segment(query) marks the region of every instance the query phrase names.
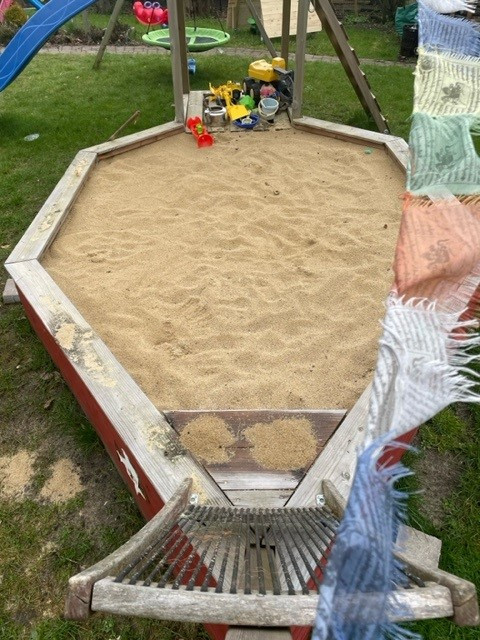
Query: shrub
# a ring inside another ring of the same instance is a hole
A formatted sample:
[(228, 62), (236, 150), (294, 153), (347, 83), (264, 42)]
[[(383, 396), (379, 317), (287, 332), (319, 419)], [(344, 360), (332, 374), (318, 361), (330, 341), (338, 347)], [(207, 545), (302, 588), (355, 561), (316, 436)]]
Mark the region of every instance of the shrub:
[(17, 4), (13, 4), (5, 11), (4, 18), (6, 24), (12, 25), (18, 28), (24, 25), (28, 18), (27, 14), (24, 9)]
[(18, 27), (8, 23), (4, 22), (5, 23), (0, 23), (0, 46), (6, 46), (10, 41), (18, 30)]

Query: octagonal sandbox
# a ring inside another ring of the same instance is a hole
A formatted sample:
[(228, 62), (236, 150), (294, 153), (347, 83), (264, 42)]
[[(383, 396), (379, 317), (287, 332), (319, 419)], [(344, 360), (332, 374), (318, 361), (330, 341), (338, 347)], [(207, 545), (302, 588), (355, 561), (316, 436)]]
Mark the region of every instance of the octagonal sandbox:
[[(406, 144), (398, 138), (304, 118), (285, 131), (222, 133), (210, 149), (198, 149), (180, 124), (172, 123), (81, 151), (7, 261), (29, 318), (96, 428), (147, 518), (157, 511), (185, 477), (193, 477), (197, 494), (216, 504), (248, 504), (262, 489), (262, 504), (284, 504), (317, 455), (329, 448), (328, 467), (319, 478), (329, 477), (346, 494), (353, 469), (355, 448), (368, 395), (362, 395), (374, 366), (383, 301), (392, 278), (391, 264), (400, 215), (399, 199), (403, 191)], [(208, 460), (192, 439), (179, 437), (168, 421), (181, 433), (191, 415), (221, 419), (238, 428), (237, 450), (248, 449), (246, 428), (289, 419), (308, 420), (307, 432), (318, 441), (309, 456), (293, 467), (270, 464), (267, 458), (248, 459), (236, 468), (234, 483), (219, 459)], [(220, 466), (209, 473), (191, 455), (192, 449), (202, 463)], [(345, 407), (352, 410), (337, 431)]]

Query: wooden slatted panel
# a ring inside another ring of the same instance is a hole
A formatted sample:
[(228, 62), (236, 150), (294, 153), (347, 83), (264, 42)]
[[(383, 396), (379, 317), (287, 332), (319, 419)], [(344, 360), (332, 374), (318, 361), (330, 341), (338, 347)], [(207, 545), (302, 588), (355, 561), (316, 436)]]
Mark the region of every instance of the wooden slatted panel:
[[(254, 4), (262, 19), (263, 24), (270, 39), (282, 36), (282, 3), (278, 0), (254, 0)], [(245, 0), (229, 0), (227, 19), (227, 28), (239, 28), (247, 26), (247, 20), (251, 16)], [(316, 13), (310, 8), (307, 27), (307, 33), (312, 33), (322, 31), (322, 25)], [(290, 25), (290, 35), (295, 35), (297, 26), (297, 7), (295, 2), (291, 6)]]

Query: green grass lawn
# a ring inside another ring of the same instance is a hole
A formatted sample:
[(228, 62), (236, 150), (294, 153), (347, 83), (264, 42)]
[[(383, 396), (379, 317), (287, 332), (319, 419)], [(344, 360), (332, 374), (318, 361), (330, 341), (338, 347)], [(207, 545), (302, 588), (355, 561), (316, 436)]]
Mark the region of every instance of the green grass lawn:
[[(24, 500), (0, 499), (0, 640), (166, 640), (203, 638), (201, 627), (102, 617), (81, 624), (62, 620), (62, 605), (67, 577), (109, 553), (140, 526), (141, 519), (96, 436), (28, 324), (20, 306), (1, 306), (0, 311), (0, 458), (22, 449), (35, 453), (34, 476)], [(0, 96), (0, 258), (3, 262), (78, 150), (106, 140), (137, 108), (142, 116), (125, 134), (173, 119), (169, 58), (162, 56), (107, 56), (99, 73), (91, 71), (92, 56), (46, 55), (37, 56), (21, 76)], [(457, 469), (455, 479), (439, 490), (442, 516), (432, 521), (430, 510), (431, 490), (415, 498), (412, 508), (413, 524), (444, 539), (442, 567), (478, 582), (480, 575), (478, 410), (464, 410), (461, 419), (450, 409), (432, 422), (422, 437), (422, 456), (414, 462), (422, 474), (432, 473), (430, 460), (446, 460)], [(324, 119), (373, 128), (362, 111), (340, 65), (315, 63), (307, 64), (305, 113)], [(407, 136), (413, 80), (410, 69), (398, 67), (366, 67), (374, 90), (385, 111), (395, 134)], [(51, 471), (52, 463), (61, 456), (71, 457), (80, 470), (85, 492), (61, 505), (39, 500), (39, 493)], [(248, 61), (220, 56), (198, 58), (198, 72), (192, 79), (193, 89), (245, 76)], [(420, 624), (426, 640), (474, 640), (479, 630), (459, 629), (447, 621)], [(31, 133), (41, 134), (34, 142), (23, 141)]]
[[(360, 24), (347, 23), (345, 26), (351, 43), (360, 57), (384, 60), (397, 60), (399, 51), (399, 39), (392, 26), (380, 28), (373, 28)], [(256, 49), (262, 48), (262, 41), (259, 35), (254, 34), (247, 27), (235, 30), (227, 30), (231, 36), (230, 42), (225, 47), (242, 47)], [(307, 34), (307, 54), (336, 56), (335, 52), (325, 32)], [(143, 34), (147, 32), (147, 27), (139, 23), (133, 15), (121, 14), (120, 21), (132, 27), (131, 39), (140, 43)], [(224, 22), (209, 18), (202, 18), (197, 20), (197, 26), (219, 29), (226, 28)], [(92, 24), (104, 29), (110, 16), (90, 12), (89, 17)], [(82, 17), (77, 15), (65, 28), (82, 28)], [(295, 51), (295, 38), (291, 36), (290, 41), (291, 52)], [(272, 43), (280, 51), (280, 38), (275, 38)], [(194, 21), (190, 19), (186, 21), (188, 26), (194, 26)]]

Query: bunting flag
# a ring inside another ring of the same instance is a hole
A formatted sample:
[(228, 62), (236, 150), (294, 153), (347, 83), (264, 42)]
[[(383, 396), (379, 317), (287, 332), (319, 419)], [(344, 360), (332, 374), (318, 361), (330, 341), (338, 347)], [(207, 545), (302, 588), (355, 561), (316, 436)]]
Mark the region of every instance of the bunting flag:
[(471, 364), (479, 361), (478, 306), (480, 302), (480, 159), (476, 152), (472, 136), (480, 132), (480, 52), (478, 27), (466, 20), (439, 14), (473, 10), (473, 3), (462, 0), (423, 0), (419, 11), (420, 49), (414, 84), (414, 111), (410, 136), (410, 163), (394, 266), (395, 280), (388, 299), (370, 401), (364, 446), (359, 455), (350, 495), (325, 571), (313, 640), (409, 640), (419, 637), (391, 622), (411, 617), (395, 599), (394, 587), (401, 579), (395, 559), (397, 527), (405, 518), (405, 497), (395, 489), (395, 482), (409, 473), (400, 463), (385, 467), (385, 449), (399, 446), (395, 439), (411, 432), (453, 401), (479, 402), (478, 375), (472, 371)]
[(419, 2), (419, 7), (418, 16), (421, 27), (419, 35), (419, 45), (425, 50), (452, 52), (458, 54), (468, 56), (480, 56), (480, 27), (477, 23), (467, 19), (442, 15), (431, 9), (423, 2)]
[(464, 12), (475, 13), (476, 4), (477, 4), (476, 0), (423, 0), (425, 5), (429, 8), (440, 14), (448, 14), (460, 12)]
[(434, 116), (439, 116), (463, 114), (480, 114), (480, 66), (477, 58), (452, 53), (427, 51), (420, 47), (419, 51), (417, 68), (415, 72), (414, 95), (414, 113), (421, 112)]
[(416, 113), (413, 117), (409, 140), (410, 150), (410, 161), (407, 178), (407, 188), (413, 195), (426, 196), (444, 193), (446, 189), (456, 196), (480, 193), (480, 160), (476, 152), (472, 137), (479, 130), (479, 119), (475, 116), (460, 115), (435, 118), (425, 113)]

